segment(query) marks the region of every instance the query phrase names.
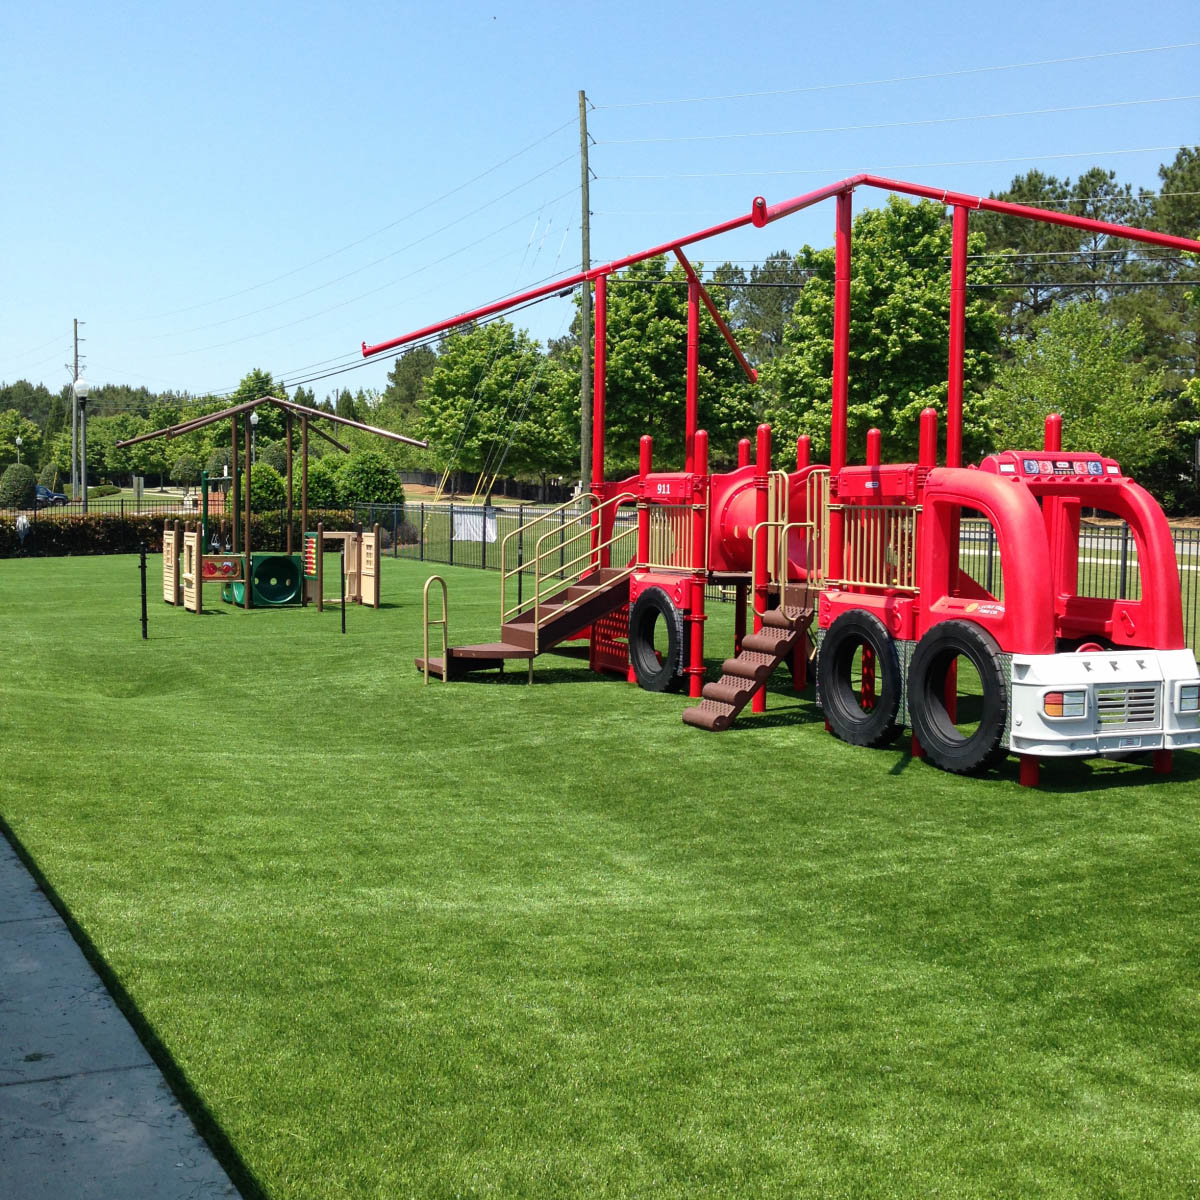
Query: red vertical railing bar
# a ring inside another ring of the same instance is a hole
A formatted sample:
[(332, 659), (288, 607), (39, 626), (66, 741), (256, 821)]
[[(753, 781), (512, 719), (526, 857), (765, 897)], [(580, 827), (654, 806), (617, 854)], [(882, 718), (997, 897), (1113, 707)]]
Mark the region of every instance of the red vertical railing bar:
[(685, 471), (692, 474), (696, 469), (695, 441), (697, 426), (699, 345), (699, 284), (694, 275), (688, 281), (687, 346), (686, 363), (686, 415), (685, 438)]
[[(601, 275), (595, 279), (595, 290), (593, 300), (594, 323), (593, 338), (593, 403), (592, 426), (592, 491), (603, 496), (605, 439), (607, 349), (606, 340), (607, 318), (607, 276)], [(592, 546), (594, 555), (604, 540), (600, 510), (598, 504), (593, 516)], [(607, 567), (610, 563), (610, 548), (604, 547), (593, 560), (596, 566)], [(582, 286), (590, 286), (585, 282)]]
[(706, 568), (706, 513), (708, 501), (708, 433), (699, 429), (694, 436), (694, 466), (696, 478), (692, 499), (691, 524), (692, 573), (690, 610), (686, 618), (691, 624), (689, 676), (689, 696), (694, 699), (700, 698), (704, 680), (704, 640)]
[[(851, 260), (852, 192), (838, 192), (836, 204), (834, 325), (833, 338), (831, 443), (830, 460), (831, 476), (835, 487), (837, 475), (847, 462)], [(840, 509), (829, 512), (829, 532), (828, 549), (830, 578), (840, 580), (843, 574), (844, 550), (844, 519)]]
[(946, 463), (948, 467), (962, 467), (962, 424), (967, 258), (967, 242), (969, 211), (964, 205), (956, 205), (953, 210), (949, 328), (948, 395), (947, 410)]
[[(768, 539), (765, 524), (768, 518), (768, 489), (771, 466), (771, 426), (761, 423), (757, 428), (756, 469), (754, 478), (755, 494), (755, 522), (757, 529), (754, 539), (754, 574), (752, 582), (754, 590), (754, 614), (752, 628), (754, 633), (761, 633), (762, 625), (761, 613), (766, 611), (769, 600), (767, 550)], [(751, 702), (751, 712), (758, 713), (766, 711), (765, 687), (760, 686), (753, 696)]]
[(594, 305), (594, 346), (593, 350), (594, 366), (593, 370), (592, 477), (593, 491), (604, 482), (607, 349), (606, 340), (607, 306), (607, 275), (600, 275), (595, 280)]

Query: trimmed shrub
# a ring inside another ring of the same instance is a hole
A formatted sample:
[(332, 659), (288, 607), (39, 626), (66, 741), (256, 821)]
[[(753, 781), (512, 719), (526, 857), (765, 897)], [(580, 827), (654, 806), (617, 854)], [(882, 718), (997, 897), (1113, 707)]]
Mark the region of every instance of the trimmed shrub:
[(122, 490), (119, 486), (108, 484), (102, 484), (94, 487), (89, 486), (88, 491), (88, 495), (89, 499), (101, 499), (110, 496), (119, 495)]
[(49, 462), (40, 471), (37, 482), (51, 490), (60, 492), (63, 490), (61, 486), (62, 481), (61, 472), (55, 463)]
[(37, 481), (33, 471), (27, 464), (14, 464), (7, 468), (0, 480), (0, 507), (9, 508), (31, 508), (34, 504)]
[(252, 512), (266, 512), (286, 507), (286, 489), (284, 481), (276, 470), (267, 462), (259, 461), (252, 464), (250, 480), (250, 499)]
[[(50, 556), (136, 553), (143, 541), (151, 553), (161, 553), (164, 522), (176, 518), (159, 514), (67, 514), (48, 509), (28, 514), (29, 530), (23, 545), (16, 531), (16, 514), (0, 514), (0, 559), (20, 554)], [(255, 551), (281, 550), (286, 544), (286, 512), (278, 511), (251, 515), (251, 538)], [(348, 510), (309, 510), (310, 525), (313, 529), (320, 520), (331, 531), (353, 528), (355, 514)], [(298, 512), (293, 523), (293, 547), (297, 553), (301, 549), (302, 533)], [(217, 529), (229, 530), (229, 519), (210, 518), (210, 535)], [(199, 518), (180, 518), (181, 528), (200, 528)]]
[(354, 454), (340, 466), (338, 473), (340, 498), (342, 503), (347, 505), (382, 504), (402, 504), (405, 498), (404, 489), (398, 472), (381, 452), (368, 449)]

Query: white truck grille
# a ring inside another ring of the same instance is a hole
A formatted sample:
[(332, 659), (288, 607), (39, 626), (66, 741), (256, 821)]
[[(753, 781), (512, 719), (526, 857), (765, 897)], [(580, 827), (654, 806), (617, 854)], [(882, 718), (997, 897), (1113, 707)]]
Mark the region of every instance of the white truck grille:
[(1121, 686), (1100, 687), (1096, 691), (1097, 709), (1100, 726), (1105, 729), (1157, 726), (1159, 722), (1159, 705), (1160, 687), (1156, 684), (1125, 687)]

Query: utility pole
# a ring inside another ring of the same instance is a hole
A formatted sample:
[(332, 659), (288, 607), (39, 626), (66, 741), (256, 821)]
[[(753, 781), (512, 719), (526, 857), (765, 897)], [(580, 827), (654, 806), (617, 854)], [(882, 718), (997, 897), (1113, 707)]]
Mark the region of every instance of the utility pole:
[[(591, 491), (592, 400), (591, 307), (590, 283), (586, 280), (581, 284), (580, 333), (581, 367), (581, 421), (580, 484), (581, 492)], [(580, 150), (581, 158), (581, 234), (582, 238), (581, 269), (584, 273), (590, 269), (590, 171), (588, 157), (587, 100), (585, 92), (581, 89), (578, 94), (579, 100)]]
[(79, 321), (77, 317), (73, 322), (74, 332), (74, 357), (72, 373), (71, 409), (71, 497), (73, 502), (78, 495), (78, 462), (77, 453), (78, 439), (77, 426), (78, 404), (74, 389), (74, 384), (80, 377), (79, 362), (79, 336), (78, 331)]

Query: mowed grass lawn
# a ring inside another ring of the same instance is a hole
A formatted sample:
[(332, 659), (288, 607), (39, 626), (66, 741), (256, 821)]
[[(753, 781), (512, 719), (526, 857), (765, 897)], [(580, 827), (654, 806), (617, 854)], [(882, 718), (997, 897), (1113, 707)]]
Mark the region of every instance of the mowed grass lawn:
[[(384, 610), (351, 610), (344, 639), (336, 611), (215, 611), (200, 618), (162, 605), (159, 560), (150, 559), (150, 641), (140, 641), (135, 557), (0, 561), (2, 817), (96, 952), (246, 1192), (275, 1198), (433, 1196), (1194, 1197), (1200, 1190), (1200, 760), (1180, 754), (1173, 777), (1157, 780), (1146, 766), (1075, 762), (1044, 767), (1041, 790), (1019, 789), (1014, 761), (986, 780), (953, 779), (895, 750), (855, 750), (827, 735), (811, 700), (778, 687), (768, 713), (714, 736), (681, 725), (683, 701), (592, 676), (580, 657), (546, 657), (531, 688), (518, 670), (501, 682), (422, 685), (411, 661), (420, 648), (422, 563), (384, 560)], [(496, 637), (495, 575), (447, 568), (453, 640)], [(711, 661), (728, 653), (732, 614), (720, 605), (709, 623)]]

